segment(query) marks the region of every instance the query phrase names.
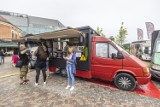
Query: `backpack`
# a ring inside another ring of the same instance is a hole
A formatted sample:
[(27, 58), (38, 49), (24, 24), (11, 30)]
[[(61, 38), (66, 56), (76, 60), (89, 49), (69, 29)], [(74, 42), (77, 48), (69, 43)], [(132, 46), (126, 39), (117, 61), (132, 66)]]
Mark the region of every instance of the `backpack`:
[(46, 60), (48, 56), (48, 55), (44, 48), (46, 47), (39, 46), (38, 49), (38, 55), (41, 61), (42, 60)]

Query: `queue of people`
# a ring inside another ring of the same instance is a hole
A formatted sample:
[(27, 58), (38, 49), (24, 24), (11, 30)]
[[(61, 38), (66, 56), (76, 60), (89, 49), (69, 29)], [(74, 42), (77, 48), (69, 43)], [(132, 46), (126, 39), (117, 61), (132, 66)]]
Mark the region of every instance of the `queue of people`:
[[(43, 82), (44, 86), (46, 84), (46, 80), (47, 76), (49, 76), (48, 64), (49, 54), (48, 49), (46, 45), (42, 44), (43, 45), (39, 45), (37, 49), (37, 50), (31, 54), (37, 57), (36, 65), (35, 70), (36, 68), (35, 86), (38, 86), (40, 73), (42, 70), (43, 78)], [(68, 50), (68, 55), (66, 57), (62, 57), (66, 60), (66, 69), (68, 84), (66, 88), (64, 89), (68, 89), (70, 88), (71, 92), (74, 88), (74, 80), (75, 82), (74, 76), (76, 73), (76, 54), (74, 53), (74, 49), (73, 47), (69, 47)], [(20, 58), (19, 62), (21, 61), (22, 65), (21, 63), (20, 70), (20, 80), (21, 80), (20, 84), (28, 84), (26, 83), (30, 80), (27, 79), (28, 68), (27, 64), (28, 66), (29, 58), (27, 56), (27, 51), (29, 51), (29, 49), (23, 45), (20, 48), (20, 52), (19, 56)], [(47, 75), (46, 73), (47, 71)]]

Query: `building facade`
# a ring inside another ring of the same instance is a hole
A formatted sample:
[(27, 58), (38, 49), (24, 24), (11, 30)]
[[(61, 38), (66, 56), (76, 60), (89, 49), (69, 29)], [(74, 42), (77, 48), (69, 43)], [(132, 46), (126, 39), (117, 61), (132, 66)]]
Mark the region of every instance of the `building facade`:
[(0, 50), (2, 49), (6, 52), (14, 53), (13, 52), (13, 50), (17, 48), (18, 48), (18, 47), (17, 43), (12, 42), (12, 40), (16, 39), (20, 39), (18, 38), (22, 37), (22, 30), (17, 27), (3, 17), (1, 15), (0, 18)]
[(33, 16), (31, 16), (24, 14), (15, 13), (11, 12), (3, 11), (0, 10), (0, 49), (2, 48), (6, 51), (13, 51), (13, 49), (18, 48), (18, 45), (10, 40), (21, 38), (19, 37), (24, 36), (28, 34), (36, 34), (48, 32), (54, 31), (62, 29), (66, 28), (65, 27), (62, 23), (57, 20), (50, 19), (37, 17)]
[(50, 19), (37, 17), (33, 16), (28, 16), (30, 15), (16, 13), (3, 11), (0, 11), (0, 16), (4, 17), (7, 20), (22, 30), (22, 35), (25, 36), (27, 34), (37, 34), (41, 33), (54, 31), (59, 30), (65, 28), (65, 27), (62, 23), (57, 20)]
[(7, 20), (1, 16), (0, 17), (0, 39), (3, 40), (8, 41), (12, 41), (13, 39), (17, 39), (21, 37), (22, 35), (22, 30), (21, 30)]

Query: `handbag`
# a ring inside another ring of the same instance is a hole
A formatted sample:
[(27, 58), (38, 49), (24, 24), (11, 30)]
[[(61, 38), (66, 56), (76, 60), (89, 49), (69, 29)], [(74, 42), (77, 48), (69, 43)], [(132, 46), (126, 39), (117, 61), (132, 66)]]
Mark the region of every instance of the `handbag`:
[(17, 67), (22, 67), (23, 63), (22, 60), (18, 60), (20, 61), (17, 61), (16, 66)]

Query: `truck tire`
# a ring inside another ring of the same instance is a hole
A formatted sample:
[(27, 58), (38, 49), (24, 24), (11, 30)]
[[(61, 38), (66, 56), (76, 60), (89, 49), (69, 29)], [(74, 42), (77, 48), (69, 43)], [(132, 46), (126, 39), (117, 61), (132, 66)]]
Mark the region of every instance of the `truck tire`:
[(134, 90), (136, 86), (136, 82), (135, 78), (131, 75), (126, 73), (119, 73), (119, 75), (118, 73), (114, 79), (114, 84), (120, 89), (128, 91)]

